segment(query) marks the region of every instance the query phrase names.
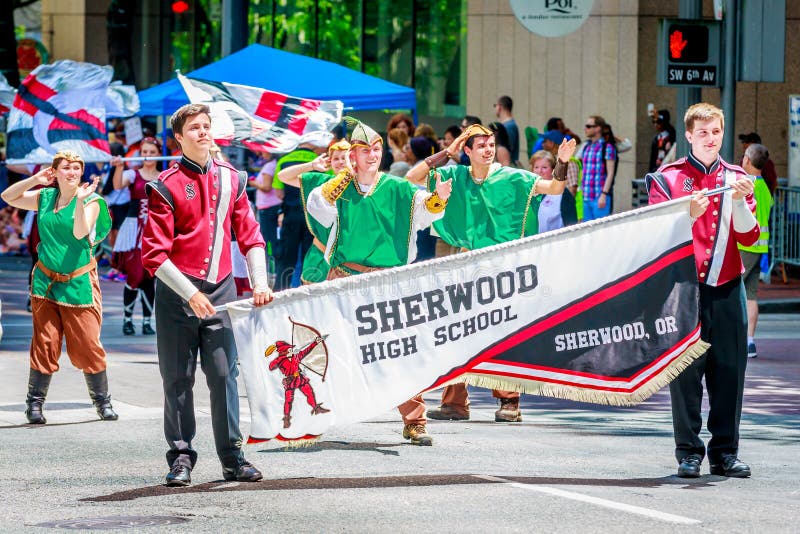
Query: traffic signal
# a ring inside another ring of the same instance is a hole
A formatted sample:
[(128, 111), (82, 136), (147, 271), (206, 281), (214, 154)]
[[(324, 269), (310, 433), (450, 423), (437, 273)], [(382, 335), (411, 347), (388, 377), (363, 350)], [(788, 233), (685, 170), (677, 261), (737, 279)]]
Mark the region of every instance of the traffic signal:
[(188, 11), (190, 7), (188, 2), (183, 0), (172, 1), (171, 8), (172, 12), (179, 15), (184, 13)]
[(720, 83), (721, 67), (721, 24), (717, 21), (677, 19), (663, 19), (659, 29), (657, 57), (657, 84), (664, 86), (718, 87)]
[(669, 58), (670, 62), (679, 63), (693, 63), (698, 64), (705, 63), (708, 59), (709, 35), (708, 27), (704, 26), (692, 25), (671, 24), (668, 29), (669, 41)]

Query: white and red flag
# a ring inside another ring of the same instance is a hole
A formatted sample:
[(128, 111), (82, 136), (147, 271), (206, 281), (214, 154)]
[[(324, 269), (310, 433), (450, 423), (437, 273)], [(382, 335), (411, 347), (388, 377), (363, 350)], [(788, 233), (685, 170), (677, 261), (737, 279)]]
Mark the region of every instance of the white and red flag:
[(0, 115), (7, 113), (10, 110), (16, 91), (8, 82), (4, 75), (0, 72)]
[(212, 136), (219, 145), (234, 145), (243, 146), (251, 150), (284, 153), (295, 149), (299, 144), (308, 142), (317, 145), (327, 144), (332, 138), (331, 130), (341, 122), (343, 106), (341, 100), (325, 101), (300, 98), (249, 86), (195, 79), (178, 74), (178, 78), (191, 102), (206, 104), (210, 107)]
[(25, 78), (14, 98), (8, 121), (8, 164), (49, 163), (56, 152), (68, 150), (78, 153), (86, 161), (106, 161), (110, 159), (106, 128), (106, 104), (107, 93), (113, 74), (112, 67), (66, 60), (61, 60), (51, 64), (40, 65)]
[(278, 293), (271, 304), (255, 309), (243, 302), (228, 305), (251, 412), (251, 440), (273, 439), (294, 440), (312, 439), (331, 427), (374, 418), (422, 392), (455, 382), (603, 404), (634, 405), (649, 397), (705, 352), (708, 345), (700, 339), (697, 279), (687, 198), (483, 249), (402, 267), (335, 280)]

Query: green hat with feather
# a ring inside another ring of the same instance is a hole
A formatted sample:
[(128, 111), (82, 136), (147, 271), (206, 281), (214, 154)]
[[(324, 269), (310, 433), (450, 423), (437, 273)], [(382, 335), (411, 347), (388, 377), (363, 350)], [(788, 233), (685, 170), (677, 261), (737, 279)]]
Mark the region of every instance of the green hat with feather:
[(368, 147), (378, 141), (383, 142), (383, 140), (379, 133), (367, 125), (357, 119), (347, 116), (343, 118), (347, 126), (352, 128), (349, 141), (352, 146), (362, 145)]

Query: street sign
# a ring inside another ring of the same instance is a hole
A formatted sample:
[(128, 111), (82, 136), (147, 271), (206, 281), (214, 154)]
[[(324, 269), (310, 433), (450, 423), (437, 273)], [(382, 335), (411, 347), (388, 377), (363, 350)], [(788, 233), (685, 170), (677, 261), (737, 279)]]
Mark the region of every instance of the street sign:
[(718, 86), (718, 72), (716, 66), (667, 65), (667, 85), (698, 86)]
[(664, 19), (661, 24), (658, 40), (658, 53), (657, 84), (663, 86), (705, 87), (719, 87), (721, 74), (721, 30), (720, 23), (715, 21), (672, 19)]

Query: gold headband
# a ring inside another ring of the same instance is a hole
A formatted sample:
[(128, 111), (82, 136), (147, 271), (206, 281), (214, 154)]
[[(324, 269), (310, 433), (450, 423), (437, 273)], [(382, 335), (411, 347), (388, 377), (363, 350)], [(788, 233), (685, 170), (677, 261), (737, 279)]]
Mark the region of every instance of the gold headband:
[(364, 141), (359, 139), (351, 140), (351, 148), (353, 147), (360, 146), (371, 147), (374, 143), (379, 143), (383, 144), (383, 140), (381, 137), (377, 137), (370, 143), (368, 143)]
[(83, 162), (82, 157), (78, 154), (72, 151), (60, 151), (55, 154), (53, 159), (63, 159), (71, 162), (76, 161)]
[(329, 154), (335, 151), (348, 151), (351, 147), (350, 143), (346, 140), (342, 139), (332, 144), (328, 148), (328, 152)]

